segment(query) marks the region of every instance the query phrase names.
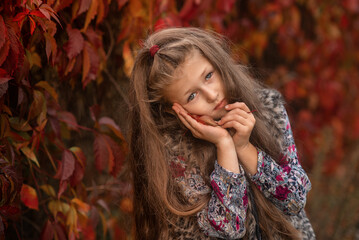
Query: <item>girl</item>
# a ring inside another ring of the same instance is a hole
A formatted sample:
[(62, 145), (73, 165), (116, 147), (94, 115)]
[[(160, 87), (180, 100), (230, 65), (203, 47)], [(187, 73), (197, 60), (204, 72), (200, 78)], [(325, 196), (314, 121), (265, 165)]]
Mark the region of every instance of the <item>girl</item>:
[(306, 201), (306, 196), (311, 187), (309, 179), (299, 163), (289, 121), (281, 96), (277, 91), (266, 89), (247, 75), (245, 67), (237, 64), (231, 59), (228, 46), (223, 38), (217, 34), (194, 28), (174, 28), (160, 31), (151, 35), (144, 43), (136, 58), (131, 78), (131, 91), (130, 162), (134, 187), (135, 230), (137, 239), (214, 239), (218, 238), (233, 239), (315, 239), (313, 230), (303, 209)]

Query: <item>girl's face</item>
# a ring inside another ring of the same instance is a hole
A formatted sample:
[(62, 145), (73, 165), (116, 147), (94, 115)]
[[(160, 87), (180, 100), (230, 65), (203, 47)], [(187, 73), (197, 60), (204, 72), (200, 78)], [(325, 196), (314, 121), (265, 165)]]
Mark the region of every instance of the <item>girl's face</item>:
[(165, 89), (165, 97), (172, 103), (179, 103), (188, 112), (194, 115), (200, 115), (198, 116), (206, 115), (211, 117), (216, 120), (222, 118), (227, 112), (224, 108), (227, 102), (224, 90), (222, 78), (209, 61), (196, 50), (194, 50), (186, 59), (184, 63), (176, 69), (174, 76), (176, 80)]

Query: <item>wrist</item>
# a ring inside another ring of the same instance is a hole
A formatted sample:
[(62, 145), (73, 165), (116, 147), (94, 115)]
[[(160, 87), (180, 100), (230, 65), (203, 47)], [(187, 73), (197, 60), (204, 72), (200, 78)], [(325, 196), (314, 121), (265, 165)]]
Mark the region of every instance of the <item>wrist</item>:
[(232, 138), (229, 136), (230, 137), (226, 137), (219, 139), (219, 141), (215, 143), (215, 144), (218, 150), (219, 149), (229, 149), (227, 148), (231, 147), (235, 148), (235, 146)]

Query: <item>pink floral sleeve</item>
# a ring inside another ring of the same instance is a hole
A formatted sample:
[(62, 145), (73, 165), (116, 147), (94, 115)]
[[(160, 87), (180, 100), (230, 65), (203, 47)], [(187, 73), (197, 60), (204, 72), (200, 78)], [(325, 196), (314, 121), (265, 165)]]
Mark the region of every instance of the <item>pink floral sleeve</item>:
[(285, 213), (291, 215), (297, 214), (305, 206), (307, 193), (311, 188), (310, 180), (300, 164), (297, 153), (289, 120), (284, 106), (281, 106), (280, 114), (282, 119), (284, 119), (281, 129), (285, 140), (282, 143), (282, 152), (283, 156), (279, 164), (274, 161), (269, 155), (258, 149), (258, 162), (257, 173), (250, 178), (263, 193), (269, 199), (280, 209)]

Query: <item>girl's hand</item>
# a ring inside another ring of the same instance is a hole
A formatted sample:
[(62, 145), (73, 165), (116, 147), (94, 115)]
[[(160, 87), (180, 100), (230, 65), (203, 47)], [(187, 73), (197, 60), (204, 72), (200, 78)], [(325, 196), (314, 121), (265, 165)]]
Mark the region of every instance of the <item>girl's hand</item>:
[(236, 148), (237, 154), (238, 154), (249, 145), (249, 139), (252, 131), (255, 124), (255, 119), (251, 111), (244, 102), (236, 102), (232, 104), (228, 104), (225, 108), (229, 112), (217, 123), (222, 127), (227, 129), (230, 128), (236, 130), (232, 137)]
[(232, 141), (230, 136), (227, 130), (219, 126), (215, 126), (207, 124), (206, 123), (201, 121), (201, 119), (197, 120), (194, 118), (198, 116), (191, 116), (180, 104), (176, 103), (174, 103), (172, 107), (172, 108), (177, 114), (182, 123), (191, 131), (194, 137), (208, 141), (218, 146), (219, 145), (230, 140)]

